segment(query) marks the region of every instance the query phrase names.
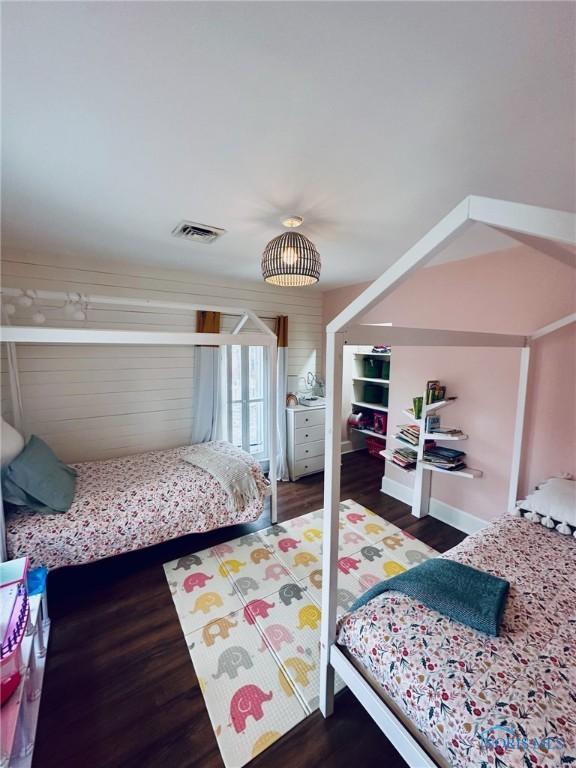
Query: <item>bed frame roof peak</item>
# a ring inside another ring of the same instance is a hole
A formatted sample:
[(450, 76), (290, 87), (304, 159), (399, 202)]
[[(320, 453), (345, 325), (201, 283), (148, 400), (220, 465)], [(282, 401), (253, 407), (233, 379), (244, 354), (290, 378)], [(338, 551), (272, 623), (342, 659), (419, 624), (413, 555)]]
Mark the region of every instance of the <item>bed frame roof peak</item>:
[(484, 224), (552, 257), (563, 261), (572, 260), (572, 254), (563, 245), (576, 246), (576, 214), (503, 200), (471, 195), (464, 199), (345, 308), (327, 326), (327, 333), (335, 333), (346, 330), (403, 282), (413, 272), (429, 263), (446, 245), (465, 231), (473, 223)]
[[(242, 307), (212, 305), (101, 295), (89, 295), (57, 291), (33, 290), (34, 298), (47, 301), (78, 301), (85, 305), (164, 310), (180, 313), (203, 311), (217, 312), (239, 318), (230, 333), (200, 333), (188, 331), (169, 332), (165, 331), (115, 330), (108, 329), (12, 325), (3, 325), (2, 330), (2, 340), (7, 342), (24, 343), (126, 344), (209, 345), (225, 345), (230, 344), (276, 346), (276, 335), (252, 310)], [(2, 288), (2, 296), (17, 297), (23, 293), (20, 289)], [(248, 334), (244, 327), (250, 323), (255, 329)]]

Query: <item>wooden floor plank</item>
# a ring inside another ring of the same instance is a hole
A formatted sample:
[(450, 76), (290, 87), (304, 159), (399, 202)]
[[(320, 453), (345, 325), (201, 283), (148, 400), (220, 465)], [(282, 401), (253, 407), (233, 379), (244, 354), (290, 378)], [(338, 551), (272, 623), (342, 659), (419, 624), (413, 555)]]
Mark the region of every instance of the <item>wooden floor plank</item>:
[[(63, 569), (50, 575), (48, 588), (52, 627), (33, 768), (222, 768), (222, 761), (164, 575), (162, 563), (268, 525), (266, 517), (259, 523), (185, 537), (158, 546), (86, 566)], [(338, 698), (335, 716), (326, 720), (316, 712), (251, 763), (254, 768), (311, 768), (318, 766), (349, 768), (353, 765), (380, 765), (395, 768), (406, 765), (352, 695), (344, 691)], [(406, 505), (379, 492), (383, 462), (360, 452), (344, 456), (341, 499), (352, 498), (442, 552), (465, 538), (460, 532), (431, 518), (415, 521)], [(279, 522), (322, 507), (323, 475), (319, 474), (279, 486)]]

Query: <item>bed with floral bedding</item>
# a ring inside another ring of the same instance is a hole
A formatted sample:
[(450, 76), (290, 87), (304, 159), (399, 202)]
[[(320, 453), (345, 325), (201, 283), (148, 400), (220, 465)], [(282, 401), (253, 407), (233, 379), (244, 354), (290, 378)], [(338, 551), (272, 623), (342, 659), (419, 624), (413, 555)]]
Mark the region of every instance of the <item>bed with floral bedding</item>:
[(499, 637), (491, 637), (457, 623), (397, 592), (387, 592), (340, 620), (337, 642), (387, 699), (412, 723), (449, 765), (461, 768), (551, 768), (576, 764), (576, 539), (522, 519), (505, 516), (442, 555), (509, 580), (511, 586)]
[(29, 555), (34, 566), (43, 564), (51, 568), (81, 564), (155, 544), (193, 532), (202, 532), (225, 526), (253, 521), (262, 514), (267, 483), (259, 464), (248, 454), (226, 442), (214, 442), (213, 446), (218, 450), (240, 459), (248, 465), (257, 483), (258, 496), (243, 507), (232, 512), (227, 510), (227, 495), (219, 484), (208, 472), (181, 459), (190, 450), (190, 446), (167, 450), (150, 452), (102, 461), (86, 462), (71, 465), (77, 470), (76, 493), (71, 507), (66, 513), (44, 514), (27, 511), (9, 513), (6, 517), (6, 535), (9, 558)]

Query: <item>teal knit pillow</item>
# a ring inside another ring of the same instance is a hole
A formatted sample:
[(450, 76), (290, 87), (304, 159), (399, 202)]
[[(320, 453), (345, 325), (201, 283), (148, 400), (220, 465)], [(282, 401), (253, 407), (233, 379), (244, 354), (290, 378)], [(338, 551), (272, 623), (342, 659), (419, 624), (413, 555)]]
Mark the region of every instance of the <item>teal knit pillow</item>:
[(2, 491), (4, 500), (14, 505), (26, 507), (34, 511), (51, 512), (66, 512), (70, 507), (74, 498), (76, 479), (76, 471), (59, 460), (46, 443), (39, 438), (33, 435), (23, 450), (2, 472)]

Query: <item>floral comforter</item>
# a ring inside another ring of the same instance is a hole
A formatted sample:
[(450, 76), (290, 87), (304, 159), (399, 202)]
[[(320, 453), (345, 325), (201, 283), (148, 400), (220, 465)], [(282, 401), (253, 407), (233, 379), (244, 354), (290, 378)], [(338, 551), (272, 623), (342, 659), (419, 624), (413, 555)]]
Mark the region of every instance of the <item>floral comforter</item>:
[(220, 485), (205, 471), (182, 460), (182, 456), (190, 450), (189, 446), (128, 456), (104, 461), (86, 462), (73, 465), (78, 472), (75, 498), (69, 512), (49, 515), (29, 512), (7, 514), (6, 531), (9, 558), (30, 555), (32, 566), (45, 565), (51, 568), (81, 564), (144, 547), (194, 532), (200, 532), (257, 519), (263, 511), (266, 481), (259, 465), (246, 453), (225, 442), (216, 442), (218, 449), (247, 462), (256, 478), (260, 496), (242, 510), (231, 513), (226, 510), (227, 497)]
[(457, 623), (399, 593), (385, 593), (340, 621), (338, 640), (359, 663), (439, 751), (452, 767), (547, 768), (576, 765), (576, 540), (521, 518), (505, 516), (443, 555), (509, 580), (511, 587), (499, 638), (490, 637)]

